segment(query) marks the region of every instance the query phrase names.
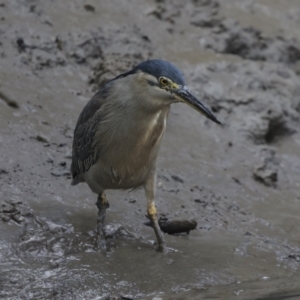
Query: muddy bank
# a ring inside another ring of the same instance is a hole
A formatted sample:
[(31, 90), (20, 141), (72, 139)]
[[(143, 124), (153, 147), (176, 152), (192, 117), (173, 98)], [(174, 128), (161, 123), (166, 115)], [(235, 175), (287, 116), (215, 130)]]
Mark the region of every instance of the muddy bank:
[[(299, 271), (299, 177), (300, 173), (299, 140), (300, 87), (299, 82), (300, 37), (298, 29), (300, 8), (297, 1), (208, 1), (185, 1), (154, 1), (106, 1), (83, 3), (76, 1), (41, 3), (37, 1), (0, 3), (0, 236), (0, 296), (4, 299), (212, 299), (297, 299), (300, 290)], [(146, 201), (142, 189), (134, 192), (108, 191), (110, 207), (107, 213), (108, 252), (104, 254), (95, 251), (96, 198), (84, 184), (71, 188), (69, 172), (73, 131), (79, 112), (100, 84), (148, 58), (160, 58), (172, 61), (182, 69), (189, 87), (210, 106), (224, 124), (222, 129), (180, 103), (172, 108), (158, 163), (157, 204), (162, 220), (195, 220), (198, 226), (187, 235), (166, 235), (168, 246), (177, 250), (167, 255), (154, 252), (154, 231), (145, 225)]]

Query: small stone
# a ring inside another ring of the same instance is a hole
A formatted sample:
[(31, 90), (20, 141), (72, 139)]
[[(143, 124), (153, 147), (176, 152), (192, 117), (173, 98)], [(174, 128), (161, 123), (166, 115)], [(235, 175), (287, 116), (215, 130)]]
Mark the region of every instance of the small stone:
[(300, 262), (300, 256), (298, 255), (290, 254), (292, 255), (288, 255), (288, 259), (291, 259), (297, 261), (295, 262)]
[(9, 172), (8, 171), (4, 169), (0, 169), (0, 174), (8, 174)]
[(240, 180), (237, 178), (233, 176), (232, 175), (232, 179), (238, 184), (241, 184)]
[(3, 222), (7, 222), (11, 219), (7, 216), (3, 216), (2, 219)]
[(89, 4), (85, 4), (87, 5), (84, 5), (84, 9), (87, 11), (91, 12), (95, 12), (95, 7)]
[(59, 261), (57, 261), (51, 260), (50, 263), (49, 262), (51, 268), (54, 269), (59, 267)]
[(18, 282), (18, 278), (14, 277), (10, 279), (10, 283), (15, 284)]
[(52, 171), (51, 174), (52, 175), (56, 177), (65, 176), (70, 176), (70, 172), (66, 170), (54, 170), (56, 171)]
[(260, 166), (256, 166), (253, 171), (253, 175), (254, 179), (260, 182), (265, 184), (267, 186), (274, 186), (277, 181), (278, 177), (277, 174), (277, 170), (273, 169), (274, 168), (269, 168), (265, 165), (258, 165)]
[(40, 135), (38, 135), (34, 138), (39, 142), (45, 143), (49, 143), (48, 139), (44, 136)]
[(16, 223), (20, 224), (25, 221), (24, 217), (22, 217), (18, 212), (17, 214), (11, 215), (11, 219), (15, 221)]
[(210, 230), (211, 229), (211, 225), (207, 224), (203, 224), (205, 225), (200, 226), (200, 229)]
[(184, 183), (184, 180), (179, 177), (180, 176), (175, 175), (171, 175), (172, 179), (175, 181), (182, 183)]

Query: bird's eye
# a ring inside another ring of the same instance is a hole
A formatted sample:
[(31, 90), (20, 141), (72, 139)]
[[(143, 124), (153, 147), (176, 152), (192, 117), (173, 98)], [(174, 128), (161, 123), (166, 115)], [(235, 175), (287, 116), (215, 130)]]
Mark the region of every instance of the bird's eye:
[(167, 79), (162, 77), (161, 79), (160, 77), (160, 84), (163, 86), (167, 86), (168, 84), (169, 83)]

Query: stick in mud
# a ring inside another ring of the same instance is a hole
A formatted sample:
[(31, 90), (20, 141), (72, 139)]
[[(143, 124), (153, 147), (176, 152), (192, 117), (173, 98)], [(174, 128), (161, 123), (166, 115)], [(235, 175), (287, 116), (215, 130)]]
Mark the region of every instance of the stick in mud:
[[(190, 231), (196, 229), (197, 225), (197, 221), (193, 219), (189, 220), (169, 220), (165, 218), (160, 218), (158, 221), (161, 229), (164, 233), (173, 234), (184, 233), (189, 234)], [(144, 223), (145, 225), (153, 227), (150, 221)]]

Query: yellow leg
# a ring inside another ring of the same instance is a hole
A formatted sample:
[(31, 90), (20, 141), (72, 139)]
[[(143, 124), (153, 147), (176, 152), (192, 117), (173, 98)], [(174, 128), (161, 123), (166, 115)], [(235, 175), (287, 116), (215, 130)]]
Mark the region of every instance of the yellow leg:
[(154, 201), (150, 203), (150, 204), (148, 207), (148, 215), (151, 221), (158, 243), (158, 250), (164, 252), (165, 252), (166, 248), (166, 244), (165, 241), (164, 236), (159, 226), (157, 215), (157, 213)]
[(154, 200), (155, 192), (156, 174), (155, 170), (153, 170), (150, 175), (144, 186), (147, 199), (148, 207), (148, 215), (152, 224), (157, 239), (158, 245), (158, 250), (164, 252), (166, 251), (166, 245), (165, 241), (164, 236), (159, 226), (157, 216), (157, 212)]

